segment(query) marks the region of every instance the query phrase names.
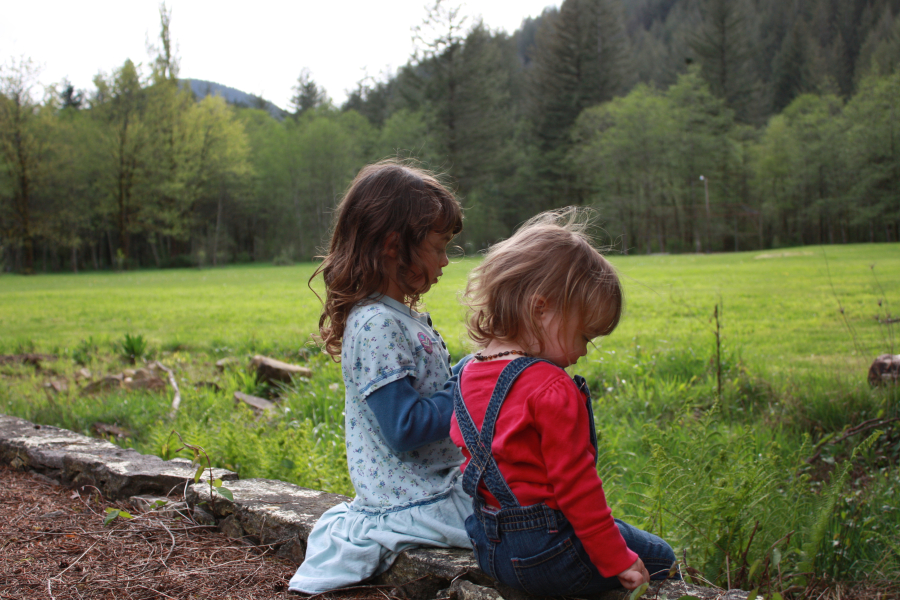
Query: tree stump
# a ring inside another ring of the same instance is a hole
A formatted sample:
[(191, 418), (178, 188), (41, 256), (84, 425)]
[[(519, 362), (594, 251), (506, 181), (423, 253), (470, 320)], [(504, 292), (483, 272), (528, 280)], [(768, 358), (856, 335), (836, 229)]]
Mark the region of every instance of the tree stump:
[(868, 374), (868, 382), (873, 387), (881, 385), (892, 384), (896, 384), (900, 378), (900, 355), (882, 354), (876, 358), (870, 367)]

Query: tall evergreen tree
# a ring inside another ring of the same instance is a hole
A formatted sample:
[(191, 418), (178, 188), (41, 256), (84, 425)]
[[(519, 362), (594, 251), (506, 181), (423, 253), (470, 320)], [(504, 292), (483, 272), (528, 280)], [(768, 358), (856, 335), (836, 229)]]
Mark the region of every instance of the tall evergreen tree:
[(870, 73), (881, 76), (888, 75), (894, 72), (900, 65), (900, 18), (895, 18), (889, 6), (885, 6), (880, 18), (870, 30), (860, 50), (855, 76), (857, 82)]
[(59, 93), (59, 98), (62, 110), (69, 108), (76, 110), (80, 109), (84, 103), (84, 93), (76, 89), (66, 78), (61, 85), (61, 90)]
[(784, 39), (781, 51), (775, 60), (772, 103), (774, 112), (779, 112), (789, 105), (796, 97), (804, 93), (815, 91), (817, 86), (811, 69), (812, 57), (812, 43), (803, 20), (797, 19), (789, 35)]
[(312, 78), (311, 74), (308, 69), (303, 69), (299, 75), (297, 83), (293, 89), (295, 93), (290, 102), (291, 107), (294, 109), (294, 116), (297, 117), (312, 109), (319, 107), (327, 101), (327, 96), (324, 89), (320, 88)]
[(621, 5), (613, 0), (564, 0), (556, 16), (545, 12), (542, 25), (536, 36), (532, 63), (529, 75), (532, 120), (540, 154), (535, 170), (545, 184), (541, 190), (549, 206), (582, 201), (584, 196), (572, 187), (565, 158), (571, 145), (569, 131), (580, 113), (586, 108), (610, 100), (623, 90), (626, 74), (626, 51), (627, 37), (624, 30)]
[(418, 46), (416, 53), (419, 60), (418, 68), (411, 72), (411, 82), (420, 89), (422, 103), (426, 104), (435, 121), (438, 137), (442, 142), (444, 153), (451, 168), (458, 167), (459, 159), (458, 154), (463, 149), (464, 137), (460, 130), (460, 121), (466, 100), (462, 91), (463, 81), (466, 77), (462, 55), (468, 18), (462, 14), (461, 4), (437, 0), (429, 9), (424, 23), (415, 29), (414, 38)]
[(749, 121), (756, 117), (753, 101), (756, 96), (757, 80), (753, 69), (754, 41), (753, 33), (754, 15), (751, 5), (745, 0), (706, 0), (702, 5), (703, 20), (696, 34), (689, 36), (689, 45), (701, 66), (703, 75), (713, 94), (725, 100), (728, 106), (734, 110), (738, 120)]

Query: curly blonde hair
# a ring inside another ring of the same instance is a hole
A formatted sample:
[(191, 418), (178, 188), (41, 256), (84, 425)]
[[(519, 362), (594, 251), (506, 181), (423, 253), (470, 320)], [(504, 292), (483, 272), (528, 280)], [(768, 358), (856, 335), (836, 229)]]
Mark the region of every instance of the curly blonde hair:
[(624, 307), (624, 293), (616, 271), (594, 246), (588, 233), (590, 214), (584, 210), (569, 208), (543, 213), (529, 220), (508, 239), (494, 245), (487, 252), (483, 262), (470, 273), (463, 301), (468, 306), (467, 323), (468, 336), (482, 348), (493, 340), (514, 343), (536, 340), (542, 350), (546, 341), (536, 319), (536, 304), (541, 298), (567, 319), (577, 318), (581, 327), (591, 338), (608, 335), (618, 326)]
[(425, 280), (418, 289), (411, 284), (410, 272), (425, 272), (417, 250), (431, 231), (458, 234), (462, 229), (462, 209), (455, 196), (430, 173), (410, 165), (391, 160), (386, 160), (364, 167), (356, 176), (337, 208), (332, 235), (327, 253), (309, 281), (311, 288), (313, 279), (322, 274), (326, 290), (319, 325), (321, 343), (327, 353), (339, 361), (347, 317), (353, 306), (374, 293), (384, 291), (388, 282), (385, 263), (385, 242), (391, 234), (397, 233), (398, 244), (397, 269), (398, 283), (411, 306), (415, 307), (421, 294), (428, 288), (429, 282)]

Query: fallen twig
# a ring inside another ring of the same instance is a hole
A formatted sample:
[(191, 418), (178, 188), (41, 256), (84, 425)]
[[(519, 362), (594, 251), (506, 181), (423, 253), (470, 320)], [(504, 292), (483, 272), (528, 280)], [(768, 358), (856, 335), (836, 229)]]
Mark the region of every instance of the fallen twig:
[(164, 365), (160, 361), (156, 361), (148, 365), (152, 367), (154, 366), (162, 370), (167, 373), (169, 382), (174, 391), (174, 395), (170, 412), (169, 417), (174, 419), (180, 406), (181, 399), (180, 390), (178, 386), (172, 370)]
[(825, 445), (829, 444), (833, 445), (845, 440), (853, 436), (900, 420), (900, 416), (886, 419), (879, 419), (877, 418), (868, 420), (848, 429), (839, 438), (834, 438), (834, 433), (827, 436), (820, 441), (815, 448), (815, 453), (805, 461), (809, 465), (819, 458)]

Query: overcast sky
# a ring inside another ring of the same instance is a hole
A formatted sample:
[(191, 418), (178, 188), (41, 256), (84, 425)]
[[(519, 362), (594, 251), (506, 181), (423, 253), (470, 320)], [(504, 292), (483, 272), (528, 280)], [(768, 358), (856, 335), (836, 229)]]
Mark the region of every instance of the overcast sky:
[[(406, 63), (414, 50), (411, 28), (423, 21), (426, 13), (426, 0), (252, 1), (167, 0), (172, 14), (171, 31), (180, 59), (180, 77), (210, 80), (261, 96), (286, 109), (298, 76), (304, 67), (338, 105), (365, 75), (381, 78)], [(40, 67), (39, 81), (44, 84), (56, 83), (66, 77), (79, 89), (93, 90), (92, 79), (99, 72), (109, 73), (128, 59), (148, 65), (147, 41), (157, 42), (159, 31), (159, 3), (155, 0), (45, 0), (37, 1), (4, 2), (0, 24), (0, 62), (7, 65), (12, 58), (29, 57)], [(463, 12), (471, 17), (482, 16), (484, 23), (494, 30), (514, 31), (525, 17), (539, 15), (546, 5), (559, 5), (553, 0), (481, 0), (463, 5)]]

